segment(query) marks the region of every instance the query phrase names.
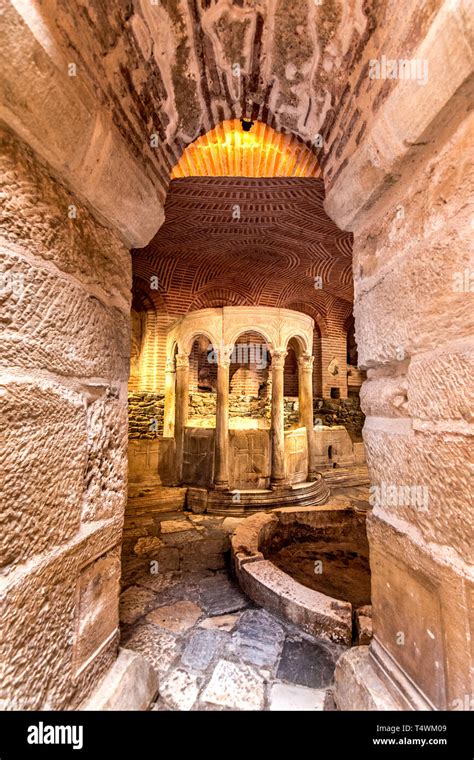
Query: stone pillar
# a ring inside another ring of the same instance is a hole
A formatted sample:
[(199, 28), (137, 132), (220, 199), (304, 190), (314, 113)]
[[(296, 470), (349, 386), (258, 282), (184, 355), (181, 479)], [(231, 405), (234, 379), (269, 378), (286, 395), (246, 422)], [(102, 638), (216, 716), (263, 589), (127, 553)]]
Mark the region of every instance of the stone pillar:
[(229, 349), (225, 348), (216, 352), (218, 364), (217, 381), (216, 424), (215, 434), (214, 485), (216, 489), (224, 490), (229, 488), (228, 472), (229, 466), (229, 442), (228, 425), (229, 403), (229, 377), (230, 355)]
[(313, 421), (313, 370), (314, 356), (305, 353), (299, 357), (298, 361), (299, 369), (299, 394), (300, 416), (301, 424), (306, 427), (307, 434), (308, 478), (309, 481), (316, 479), (315, 462), (315, 447)]
[[(8, 566), (8, 580), (2, 587), (2, 619), (8, 614), (9, 624), (2, 628), (2, 662), (9, 663), (0, 680), (0, 704), (3, 710), (74, 710), (104, 678), (116, 659), (119, 636), (118, 599), (120, 591), (122, 523), (127, 493), (127, 389), (132, 276), (130, 255), (117, 233), (95, 221), (89, 209), (33, 157), (29, 148), (7, 131), (1, 132), (2, 156), (0, 174), (6, 212), (0, 242), (5, 269), (0, 288), (9, 327), (1, 341), (6, 365), (0, 369), (2, 412), (8, 421), (7, 444), (2, 447), (2, 503), (5, 507), (0, 538), (2, 567)], [(65, 211), (71, 203), (77, 208), (77, 221), (69, 219)], [(55, 686), (48, 689), (49, 674)], [(19, 35), (26, 25), (17, 24)]]
[(175, 421), (175, 406), (176, 384), (176, 363), (174, 358), (166, 360), (165, 375), (165, 387), (164, 410), (164, 422), (163, 433), (164, 437), (173, 437)]
[(285, 468), (284, 433), (284, 367), (287, 351), (283, 349), (274, 349), (272, 352), (272, 396), (271, 419), (271, 488), (276, 489), (286, 485)]
[(176, 473), (178, 482), (182, 482), (184, 443), (184, 436), (185, 428), (188, 416), (189, 398), (189, 355), (181, 353), (176, 355), (176, 387), (175, 410), (175, 431), (176, 453)]

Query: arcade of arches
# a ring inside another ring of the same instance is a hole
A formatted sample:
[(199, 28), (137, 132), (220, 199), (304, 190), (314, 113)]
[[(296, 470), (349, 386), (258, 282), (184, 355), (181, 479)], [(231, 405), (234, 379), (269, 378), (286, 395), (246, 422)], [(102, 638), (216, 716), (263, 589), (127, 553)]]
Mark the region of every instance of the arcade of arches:
[[(390, 2), (287, 0), (109, 0), (6, 1), (2, 11), (1, 166), (2, 181), (1, 382), (4, 439), (2, 447), (0, 703), (3, 709), (252, 709), (425, 710), (460, 709), (472, 703), (474, 570), (468, 448), (472, 434), (472, 266), (471, 250), (473, 46), (472, 9), (465, 0), (401, 0), (394, 15)], [(386, 77), (388, 58), (400, 69)]]

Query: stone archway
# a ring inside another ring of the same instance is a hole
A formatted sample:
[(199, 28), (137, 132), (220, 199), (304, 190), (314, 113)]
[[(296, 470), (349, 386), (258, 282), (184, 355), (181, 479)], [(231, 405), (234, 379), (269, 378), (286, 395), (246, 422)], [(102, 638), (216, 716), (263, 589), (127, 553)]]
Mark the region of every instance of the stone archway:
[[(345, 692), (367, 708), (400, 707), (454, 708), (459, 696), (471, 693), (466, 635), (470, 625), (469, 590), (472, 579), (469, 525), (459, 517), (465, 514), (468, 477), (466, 452), (471, 432), (467, 404), (471, 358), (468, 239), (470, 232), (466, 208), (470, 119), (465, 107), (472, 94), (472, 57), (469, 28), (463, 6), (445, 2), (420, 18), (415, 5), (406, 1), (397, 16), (350, 6), (349, 17), (331, 22), (313, 3), (294, 3), (290, 24), (281, 9), (289, 2), (276, 4), (273, 39), (268, 39), (265, 13), (259, 11), (244, 28), (244, 76), (234, 83), (216, 29), (207, 27), (214, 51), (214, 66), (205, 58), (202, 19), (212, 22), (212, 13), (244, 20), (249, 9), (224, 7), (179, 25), (162, 9), (135, 12), (127, 19), (115, 4), (107, 23), (93, 25), (88, 14), (40, 12), (12, 3), (6, 7), (6, 89), (2, 117), (7, 127), (6, 146), (9, 325), (4, 383), (9, 424), (8, 472), (13, 472), (7, 497), (15, 507), (5, 535), (6, 604), (24, 609), (24, 618), (9, 625), (5, 651), (9, 664), (2, 697), (6, 704), (57, 708), (79, 706), (113, 664), (117, 649), (118, 551), (125, 497), (126, 444), (125, 390), (128, 372), (131, 268), (127, 248), (147, 244), (162, 220), (169, 170), (188, 141), (230, 115), (241, 116), (249, 92), (251, 116), (292, 131), (310, 142), (321, 136), (327, 212), (340, 228), (354, 232), (355, 319), (361, 365), (370, 375), (362, 393), (367, 419), (365, 434), (373, 487), (429, 484), (429, 511), (379, 500), (373, 514), (370, 539), (374, 570), (375, 642), (370, 651), (346, 657), (338, 672), (337, 703), (346, 708)], [(188, 35), (192, 39), (191, 68), (199, 74), (177, 98), (165, 90), (176, 85), (165, 51), (152, 52), (159, 23), (164, 20), (171, 44)], [(389, 38), (395, 55), (425, 60), (431, 75), (425, 83), (370, 78), (369, 63), (383, 55)], [(141, 92), (132, 78), (116, 85), (110, 55), (127, 62), (132, 46), (147, 76)], [(379, 702), (367, 685), (367, 668), (386, 684), (386, 700)], [(316, 40), (307, 21), (317, 13), (329, 32)], [(54, 577), (56, 593), (50, 605), (42, 605), (41, 589), (50, 587)], [(290, 34), (301, 40), (295, 64), (286, 41)], [(49, 686), (32, 663), (47, 662), (52, 677)], [(306, 83), (299, 73), (309, 61), (316, 80)], [(82, 60), (69, 61), (77, 39), (82, 39)], [(408, 646), (397, 645), (395, 618)], [(37, 458), (25, 455), (25, 432)], [(92, 585), (102, 589), (90, 608)], [(164, 118), (164, 109), (172, 100), (172, 118)], [(160, 115), (155, 125), (146, 104)], [(153, 134), (163, 148), (153, 153)], [(446, 483), (453, 483), (447, 509)], [(352, 35), (342, 33), (355, 18)], [(266, 45), (265, 61), (257, 54)], [(20, 566), (30, 562), (26, 576)], [(227, 67), (226, 88), (221, 73)]]

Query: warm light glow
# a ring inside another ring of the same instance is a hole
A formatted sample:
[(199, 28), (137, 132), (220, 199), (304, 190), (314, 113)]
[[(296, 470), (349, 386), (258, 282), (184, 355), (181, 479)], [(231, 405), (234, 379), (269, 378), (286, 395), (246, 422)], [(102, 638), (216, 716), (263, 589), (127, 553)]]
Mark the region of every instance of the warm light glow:
[[(233, 430), (270, 429), (270, 424), (269, 420), (262, 418), (236, 417), (229, 416), (229, 429)], [(191, 428), (200, 428), (215, 429), (215, 417), (214, 415), (210, 417), (193, 417), (189, 418), (186, 424), (186, 427)]]
[(235, 119), (223, 122), (215, 128), (195, 141), (186, 148), (179, 162), (171, 172), (171, 179), (193, 176), (233, 176), (256, 177), (317, 177), (321, 175), (317, 159), (314, 153), (294, 137), (276, 131), (262, 122), (256, 121), (250, 132), (244, 132), (239, 119)]

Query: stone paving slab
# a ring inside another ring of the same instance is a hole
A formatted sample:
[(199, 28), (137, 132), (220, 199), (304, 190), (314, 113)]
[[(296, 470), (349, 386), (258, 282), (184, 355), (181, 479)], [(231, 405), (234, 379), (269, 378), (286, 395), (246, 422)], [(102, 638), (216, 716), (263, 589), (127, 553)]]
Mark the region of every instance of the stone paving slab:
[(201, 695), (201, 701), (224, 706), (239, 710), (262, 710), (264, 706), (264, 680), (249, 666), (224, 660), (219, 660), (208, 684)]
[(218, 615), (218, 616), (207, 618), (199, 623), (199, 628), (221, 630), (230, 632), (234, 629), (240, 619), (241, 613), (234, 613), (232, 614)]
[(160, 521), (160, 526), (161, 534), (171, 534), (183, 532), (188, 531), (192, 531), (194, 528), (193, 524), (185, 517), (177, 519), (164, 519)]
[(199, 595), (198, 586), (193, 580), (195, 576), (189, 577), (180, 575), (173, 572), (157, 573), (156, 575), (149, 573), (141, 574), (136, 581), (137, 584), (155, 592), (155, 598), (156, 602), (153, 606), (155, 607), (180, 601), (192, 601), (195, 603), (199, 603)]
[(263, 610), (252, 610), (244, 611), (240, 619), (236, 630), (232, 637), (232, 647), (231, 651), (245, 661), (263, 667), (274, 667), (282, 649), (285, 636), (284, 628), (276, 621), (274, 617)]
[(312, 689), (302, 686), (291, 684), (284, 684), (276, 683), (272, 685), (270, 692), (270, 703), (269, 707), (270, 711), (323, 711), (326, 698), (326, 690), (322, 689)]
[(160, 695), (171, 708), (178, 711), (190, 711), (197, 698), (200, 687), (196, 676), (183, 669), (175, 669), (164, 680), (160, 688)]
[(318, 689), (328, 686), (332, 682), (335, 668), (336, 660), (328, 647), (317, 641), (312, 642), (298, 639), (286, 639), (277, 672), (277, 678), (282, 681)]
[(218, 656), (224, 648), (230, 637), (227, 633), (220, 631), (213, 630), (197, 629), (188, 641), (184, 650), (181, 660), (183, 665), (192, 669), (199, 670), (204, 670), (210, 665), (213, 660), (217, 660)]
[(235, 583), (222, 574), (212, 578), (204, 579), (200, 585), (199, 594), (200, 602), (202, 607), (209, 616), (216, 616), (241, 610), (249, 605), (249, 600), (243, 593)]
[(153, 707), (157, 711), (318, 710), (329, 709), (325, 688), (332, 683), (335, 662), (344, 648), (303, 633), (292, 624), (254, 605), (241, 591), (227, 572), (202, 569), (190, 572), (142, 573), (123, 595), (122, 607), (130, 623), (124, 625), (122, 645), (142, 654), (158, 672), (160, 680), (160, 692)]
[(156, 598), (154, 593), (137, 585), (133, 585), (126, 589), (120, 596), (120, 619), (122, 623), (130, 624), (135, 622), (154, 606)]
[(168, 591), (174, 586), (180, 584), (181, 586), (181, 577), (178, 571), (160, 572), (157, 573), (147, 572), (142, 573), (135, 578), (135, 584), (142, 586), (156, 593), (164, 591)]
[(135, 630), (126, 642), (127, 648), (140, 652), (143, 656), (147, 658), (158, 673), (161, 678), (167, 673), (170, 667), (180, 652), (181, 645), (178, 639), (170, 633), (154, 625), (148, 624), (140, 624)]
[(193, 602), (189, 601), (179, 601), (174, 604), (162, 606), (149, 613), (146, 617), (146, 621), (161, 627), (177, 633), (186, 631), (194, 626), (194, 625), (200, 617), (202, 612), (200, 608)]

